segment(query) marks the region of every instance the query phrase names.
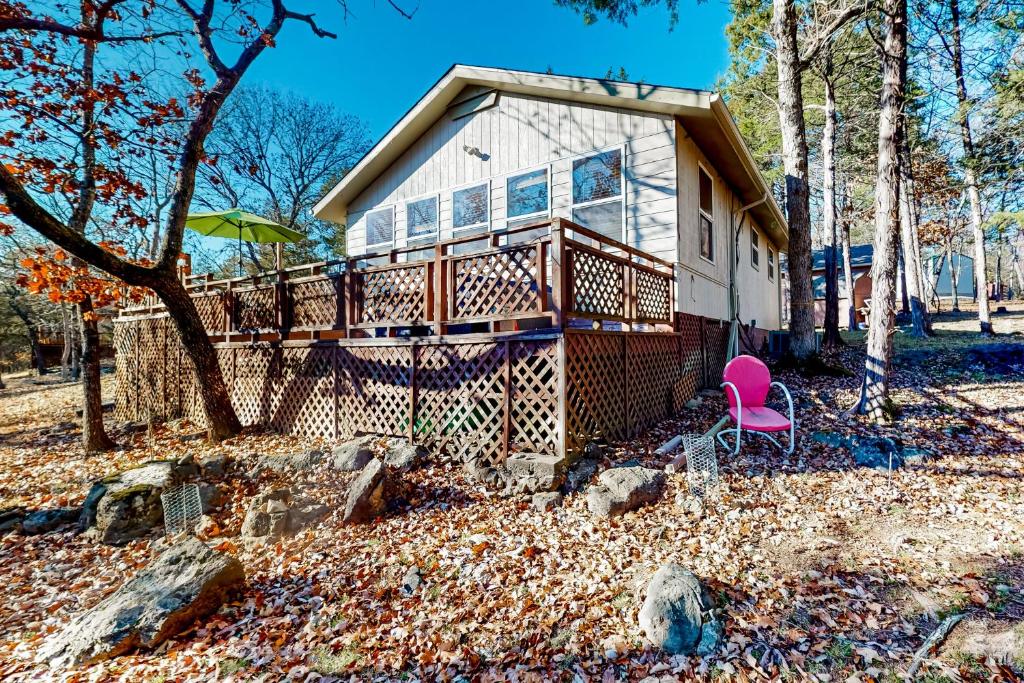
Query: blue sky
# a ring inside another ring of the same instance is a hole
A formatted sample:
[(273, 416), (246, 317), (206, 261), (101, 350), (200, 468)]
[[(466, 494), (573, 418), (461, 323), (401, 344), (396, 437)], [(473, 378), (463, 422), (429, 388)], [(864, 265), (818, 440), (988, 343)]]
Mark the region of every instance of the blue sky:
[(694, 88), (709, 88), (728, 65), (724, 29), (729, 17), (726, 2), (683, 0), (679, 24), (669, 33), (667, 13), (660, 7), (645, 9), (625, 28), (603, 19), (588, 27), (572, 10), (555, 7), (553, 0), (521, 0), (514, 2), (431, 0), (396, 0), (405, 9), (419, 7), (411, 21), (401, 17), (383, 0), (349, 0), (353, 15), (344, 24), (330, 2), (317, 13), (319, 22), (340, 34), (337, 40), (313, 38), (307, 26), (292, 21), (278, 40), (278, 47), (261, 55), (244, 80), (251, 85), (261, 82), (314, 99), (334, 102), (344, 112), (358, 115), (366, 121), (376, 140), (455, 62), (542, 71), (550, 67), (558, 74), (603, 77), (609, 68), (625, 67), (632, 80)]

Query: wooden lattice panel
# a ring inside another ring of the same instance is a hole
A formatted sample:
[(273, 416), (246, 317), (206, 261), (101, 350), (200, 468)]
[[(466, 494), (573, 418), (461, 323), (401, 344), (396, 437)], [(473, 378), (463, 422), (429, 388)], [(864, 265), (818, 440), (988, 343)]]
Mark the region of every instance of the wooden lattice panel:
[(642, 268), (634, 268), (635, 285), (636, 289), (635, 315), (636, 319), (646, 322), (669, 322), (671, 318), (671, 294), (672, 280), (671, 275), (652, 272)]
[(728, 324), (717, 320), (705, 319), (703, 329), (704, 334), (703, 343), (705, 355), (705, 373), (704, 382), (705, 386), (716, 388), (720, 386), (726, 360), (729, 334), (730, 328)]
[(338, 395), (338, 429), (341, 436), (350, 436), (360, 432), (399, 436), (407, 434), (410, 421), (411, 350), (409, 346), (344, 346), (337, 349), (336, 391)]
[(427, 319), (426, 302), (427, 272), (426, 264), (403, 266), (393, 266), (365, 271), (359, 274), (358, 280), (360, 291), (360, 323), (390, 323), (420, 321)]
[(164, 395), (165, 369), (164, 365), (166, 356), (164, 328), (166, 318), (153, 318), (140, 321), (138, 344), (139, 363), (141, 371), (138, 380), (139, 404), (139, 418), (147, 421), (151, 419), (159, 421), (164, 419), (165, 415)]
[(565, 335), (565, 392), (566, 448), (571, 451), (576, 451), (592, 439), (619, 440), (627, 437), (626, 413), (626, 394), (624, 358), (624, 335), (609, 333), (583, 333), (568, 331)]
[(537, 263), (539, 244), (530, 244), (522, 247), (474, 255), (453, 259), (451, 264), (452, 282), (451, 292), (453, 320), (481, 318), (542, 311), (542, 302), (537, 280)]
[(509, 398), (511, 433), (509, 437), (511, 451), (550, 453), (557, 452), (559, 439), (558, 403), (559, 389), (558, 340), (520, 341), (509, 342), (510, 367), (509, 372), (511, 394)]
[(118, 322), (114, 326), (113, 344), (115, 353), (115, 419), (122, 421), (135, 420), (138, 403), (138, 346), (139, 322)]
[(231, 390), (232, 402), (242, 425), (267, 424), (273, 414), (280, 388), (278, 357), (280, 350), (264, 346), (236, 348), (234, 354), (234, 374)]
[(314, 438), (334, 439), (335, 435), (334, 358), (333, 349), (321, 347), (286, 348), (281, 351), (281, 371), (279, 383), (279, 400), (276, 401), (270, 425), (274, 430), (288, 434), (297, 434)]
[(682, 374), (677, 401), (683, 403), (693, 397), (704, 384), (704, 356), (702, 342), (702, 317), (694, 315), (682, 313), (679, 316), (679, 331), (682, 359)]
[(640, 333), (626, 335), (627, 351), (627, 369), (629, 429), (631, 435), (635, 435), (644, 429), (677, 412), (681, 405), (679, 398), (683, 393), (676, 390), (683, 377), (683, 371), (679, 336), (670, 334), (658, 334)]
[(192, 299), (198, 314), (207, 332), (214, 334), (224, 332), (226, 316), (226, 298), (223, 292), (211, 292), (193, 295)]
[(277, 326), (274, 288), (272, 284), (249, 289), (237, 289), (232, 292), (233, 298), (233, 316), (235, 329), (239, 331), (250, 331), (273, 328)]
[(479, 466), (491, 466), (501, 461), (504, 451), (502, 436), (504, 430), (506, 347), (504, 343), (480, 343), (482, 344), (425, 345), (417, 349), (416, 381), (417, 385), (416, 432), (425, 440), (456, 453), (465, 448), (474, 455), (473, 462)]
[(340, 305), (342, 300), (340, 278), (335, 274), (316, 279), (297, 281), (287, 283), (288, 308), (291, 327), (336, 327), (342, 324), (340, 312), (344, 307)]
[(572, 313), (588, 317), (625, 318), (624, 291), (625, 282), (624, 267), (620, 260), (591, 250), (577, 247), (572, 253)]

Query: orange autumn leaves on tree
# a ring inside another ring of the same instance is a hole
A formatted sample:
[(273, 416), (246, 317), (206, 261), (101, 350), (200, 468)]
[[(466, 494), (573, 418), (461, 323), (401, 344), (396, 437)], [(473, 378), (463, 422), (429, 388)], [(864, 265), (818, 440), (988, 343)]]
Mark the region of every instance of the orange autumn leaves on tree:
[[(133, 303), (140, 303), (148, 291), (143, 288), (130, 286), (121, 281), (106, 275), (98, 274), (79, 261), (70, 258), (64, 250), (37, 247), (34, 255), (24, 257), (18, 264), (25, 270), (16, 277), (16, 284), (31, 293), (45, 296), (53, 303), (80, 303), (87, 297), (91, 297), (94, 306), (98, 308), (118, 304), (126, 300)], [(122, 246), (102, 241), (99, 246), (121, 257), (126, 257), (126, 251)], [(88, 314), (95, 320), (97, 314), (93, 312)], [(144, 259), (141, 264), (148, 265)]]

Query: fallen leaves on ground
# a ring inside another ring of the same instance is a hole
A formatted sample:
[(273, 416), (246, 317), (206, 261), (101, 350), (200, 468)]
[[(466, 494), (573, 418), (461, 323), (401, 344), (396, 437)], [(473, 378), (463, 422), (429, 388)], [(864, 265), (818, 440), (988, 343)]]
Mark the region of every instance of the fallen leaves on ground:
[[(903, 411), (898, 425), (880, 428), (844, 414), (856, 397), (857, 379), (778, 376), (794, 391), (801, 441), (792, 457), (749, 439), (738, 458), (719, 451), (720, 493), (702, 508), (692, 505), (683, 474), (672, 476), (663, 501), (611, 521), (590, 516), (583, 495), (573, 494), (552, 512), (538, 512), (524, 499), (500, 499), (442, 460), (405, 476), (400, 507), (371, 525), (342, 526), (345, 478), (327, 469), (315, 469), (303, 480), (254, 469), (257, 454), (295, 452), (318, 444), (254, 431), (217, 445), (181, 438), (188, 424), (116, 436), (125, 448), (108, 456), (86, 457), (78, 446), (72, 422), (78, 387), (59, 383), (13, 385), (0, 399), (0, 500), (31, 509), (80, 504), (92, 479), (155, 457), (230, 453), (239, 465), (226, 480), (231, 499), (215, 516), (211, 544), (242, 559), (249, 580), (236, 600), (162, 647), (79, 670), (80, 680), (344, 679), (653, 681), (705, 676), (732, 679), (898, 680), (929, 633), (945, 615), (958, 611), (1019, 624), (1024, 613), (1024, 376), (984, 374), (958, 363), (958, 345), (933, 345), (927, 356), (896, 364), (894, 398)], [(121, 548), (105, 547), (69, 531), (34, 537), (10, 535), (0, 539), (0, 576), (7, 598), (0, 602), (0, 677), (53, 676), (32, 662), (40, 643), (76, 613), (97, 603), (154, 556), (157, 540), (141, 540)], [(706, 659), (664, 655), (645, 646), (636, 618), (647, 582), (657, 568), (669, 560), (685, 565), (705, 581), (724, 610), (725, 634), (721, 651)], [(236, 538), (249, 497), (274, 484), (297, 485), (335, 511), (324, 523), (270, 546), (247, 550)], [(929, 450), (931, 457), (890, 473), (855, 467), (848, 450), (811, 440), (816, 431), (899, 437), (905, 445)], [(707, 430), (725, 411), (719, 395), (612, 451), (603, 466), (634, 459), (651, 466), (665, 466), (653, 450), (674, 433)], [(1003, 662), (960, 654), (929, 660), (924, 669), (935, 677), (1012, 680), (1024, 661)], [(411, 596), (400, 589), (410, 566), (419, 567), (423, 582)], [(853, 369), (862, 363), (862, 349), (851, 347), (832, 359)], [(1019, 312), (1009, 323), (1024, 330)]]

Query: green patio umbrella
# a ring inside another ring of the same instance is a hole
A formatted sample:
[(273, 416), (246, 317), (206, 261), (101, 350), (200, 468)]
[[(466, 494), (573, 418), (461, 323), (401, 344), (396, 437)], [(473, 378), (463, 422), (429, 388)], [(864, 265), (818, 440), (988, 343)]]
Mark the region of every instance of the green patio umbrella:
[(280, 225), (270, 220), (237, 208), (232, 208), (224, 210), (209, 212), (189, 213), (186, 219), (186, 227), (205, 236), (212, 236), (238, 240), (239, 256), (239, 274), (242, 274), (242, 241), (261, 243), (293, 243), (302, 241), (306, 237), (301, 233)]

